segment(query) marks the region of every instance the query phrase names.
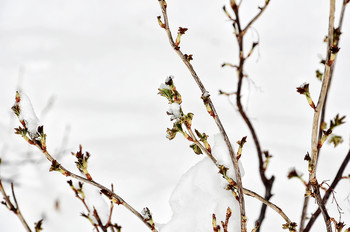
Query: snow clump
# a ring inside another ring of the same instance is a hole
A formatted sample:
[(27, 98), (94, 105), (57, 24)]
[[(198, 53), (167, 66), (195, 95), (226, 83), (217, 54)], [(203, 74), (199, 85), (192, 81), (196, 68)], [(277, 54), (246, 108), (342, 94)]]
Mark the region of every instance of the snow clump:
[(24, 121), (29, 133), (30, 137), (35, 137), (37, 133), (37, 130), (40, 125), (40, 122), (34, 111), (32, 104), (29, 98), (26, 94), (21, 91), (19, 91), (20, 96), (20, 100), (19, 103), (17, 103), (20, 109), (20, 111), (19, 120)]
[(181, 118), (182, 114), (181, 112), (181, 108), (180, 104), (176, 103), (171, 103), (173, 104), (169, 104), (168, 114), (171, 115), (171, 120), (177, 119)]
[[(205, 157), (182, 176), (171, 196), (170, 201), (170, 205), (173, 213), (172, 217), (168, 223), (160, 227), (160, 232), (196, 231), (194, 232), (207, 232), (213, 230), (212, 221), (212, 215), (214, 212), (218, 221), (224, 221), (226, 216), (226, 211), (229, 206), (232, 211), (232, 215), (229, 221), (228, 227), (228, 231), (240, 231), (240, 219), (239, 204), (230, 191), (226, 190), (222, 183), (223, 179), (219, 173), (217, 168), (209, 158)], [(224, 165), (229, 168), (230, 175), (234, 175), (232, 164), (226, 145), (221, 135), (214, 136), (215, 142), (213, 149), (213, 155), (217, 158), (219, 163)]]

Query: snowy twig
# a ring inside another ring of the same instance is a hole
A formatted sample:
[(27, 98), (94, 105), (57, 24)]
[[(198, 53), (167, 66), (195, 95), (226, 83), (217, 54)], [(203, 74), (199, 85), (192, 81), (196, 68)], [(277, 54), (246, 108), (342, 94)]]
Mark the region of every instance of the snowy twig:
[[(245, 76), (244, 71), (244, 67), (245, 61), (249, 58), (252, 53), (254, 49), (258, 44), (257, 42), (253, 43), (249, 53), (245, 57), (244, 52), (244, 37), (247, 31), (251, 26), (262, 14), (267, 7), (270, 1), (266, 0), (263, 7), (259, 7), (259, 11), (257, 15), (243, 28), (242, 27), (239, 12), (239, 7), (234, 0), (231, 0), (231, 6), (233, 13), (234, 11), (235, 18), (232, 18), (230, 14), (227, 12), (225, 7), (223, 8), (226, 14), (233, 23), (235, 33), (239, 49), (238, 51), (239, 63), (238, 65), (231, 65), (237, 69), (238, 80), (236, 95), (236, 103), (239, 112), (248, 127), (251, 134), (252, 135), (257, 152), (259, 164), (259, 171), (260, 177), (265, 188), (265, 197), (268, 201), (272, 196), (271, 192), (273, 183), (275, 179), (274, 176), (268, 179), (265, 174), (264, 157), (258, 137), (256, 132), (251, 121), (247, 115), (243, 107), (241, 100), (241, 93), (243, 81)], [(255, 221), (261, 225), (265, 217), (266, 210), (266, 206), (267, 205), (263, 204), (260, 213), (259, 218)], [(260, 226), (258, 230), (260, 230)]]
[[(238, 188), (238, 184), (226, 173), (230, 169), (224, 165), (219, 163), (216, 158), (212, 155), (211, 146), (207, 142), (207, 136), (204, 132), (203, 134), (196, 130), (197, 137), (193, 132), (192, 127), (193, 113), (184, 114), (181, 106), (182, 100), (180, 93), (177, 91), (172, 77), (168, 77), (165, 82), (166, 83), (161, 85), (159, 89), (159, 94), (168, 99), (168, 102), (172, 108), (172, 104), (177, 104), (176, 111), (170, 109), (167, 113), (171, 116), (171, 120), (174, 120), (175, 114), (176, 116), (175, 122), (172, 129), (167, 129), (167, 136), (169, 140), (174, 139), (177, 133), (181, 133), (188, 141), (193, 142), (198, 148), (193, 148), (196, 154), (206, 154), (217, 168), (218, 168), (219, 172), (228, 183), (226, 190), (231, 191), (233, 195), (237, 198), (236, 189)], [(286, 215), (279, 207), (252, 191), (244, 188), (242, 188), (244, 194), (255, 198), (262, 202), (265, 205), (272, 208), (286, 220), (286, 229), (290, 229), (292, 232), (296, 225), (296, 224), (289, 219)], [(214, 214), (213, 216), (213, 226), (214, 232), (219, 231), (220, 227), (216, 225), (216, 219)], [(238, 153), (242, 153), (242, 148), (245, 142), (246, 136), (240, 141), (238, 142), (240, 146)], [(183, 125), (187, 131), (184, 130)], [(200, 141), (196, 138), (199, 137)]]
[[(150, 230), (154, 232), (159, 232), (154, 227), (144, 220), (143, 216), (136, 210), (118, 195), (108, 188), (93, 180), (89, 174), (85, 172), (86, 164), (85, 162), (88, 158), (84, 158), (83, 154), (78, 153), (73, 155), (82, 155), (82, 157), (77, 156), (78, 160), (77, 165), (80, 171), (84, 171), (86, 177), (86, 178), (75, 174), (68, 170), (64, 167), (55, 159), (51, 155), (46, 148), (46, 135), (43, 131), (43, 126), (38, 126), (36, 133), (29, 133), (26, 124), (31, 123), (22, 118), (20, 104), (21, 100), (21, 96), (18, 91), (16, 94), (16, 102), (12, 109), (20, 120), (23, 126), (23, 127), (16, 128), (16, 133), (21, 135), (28, 143), (37, 147), (45, 156), (47, 160), (51, 162), (51, 166), (50, 171), (57, 171), (66, 176), (77, 180), (81, 182), (89, 184), (94, 186), (101, 190), (99, 191), (107, 196), (114, 204), (122, 205), (141, 220)], [(79, 161), (79, 157), (83, 159)], [(29, 108), (32, 108), (31, 104)]]
[[(349, 150), (338, 171), (332, 183), (329, 188), (324, 195), (322, 201), (323, 201), (325, 205), (329, 198), (331, 193), (335, 188), (341, 179), (342, 179), (343, 173), (346, 167), (350, 160), (350, 150)], [(311, 228), (314, 223), (321, 212), (320, 208), (318, 208), (312, 215), (307, 225), (306, 225), (305, 229), (304, 229), (300, 231), (306, 232), (310, 231)]]
[(22, 224), (25, 228), (27, 232), (31, 232), (31, 230), (23, 216), (19, 208), (15, 195), (14, 190), (13, 183), (11, 183), (12, 197), (13, 195), (14, 205), (11, 201), (10, 198), (6, 193), (4, 188), (2, 184), (2, 180), (0, 175), (0, 192), (2, 193), (4, 201), (0, 203), (2, 203), (3, 204), (18, 217)]
[[(164, 22), (165, 23), (161, 22), (160, 16), (159, 15), (158, 20), (162, 28), (164, 28), (166, 32), (171, 46), (179, 56), (186, 66), (200, 89), (202, 93), (202, 98), (206, 106), (208, 111), (215, 121), (220, 131), (223, 136), (229, 151), (231, 159), (233, 164), (238, 186), (237, 186), (239, 197), (239, 201), (241, 217), (241, 231), (243, 232), (247, 231), (246, 224), (246, 218), (244, 197), (243, 193), (242, 186), (241, 174), (236, 155), (230, 142), (226, 132), (221, 122), (213, 104), (208, 93), (194, 69), (190, 62), (189, 56), (182, 53), (178, 45), (180, 41), (175, 42), (170, 31), (167, 13), (167, 4), (165, 0), (158, 0), (162, 11)], [(179, 32), (180, 32), (180, 27)]]

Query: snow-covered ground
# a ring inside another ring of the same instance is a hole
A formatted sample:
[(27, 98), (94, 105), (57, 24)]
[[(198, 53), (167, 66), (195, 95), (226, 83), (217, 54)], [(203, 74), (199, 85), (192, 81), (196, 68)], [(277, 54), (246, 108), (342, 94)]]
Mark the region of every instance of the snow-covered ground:
[[(80, 144), (92, 154), (89, 163), (89, 170), (94, 179), (108, 186), (113, 183), (116, 192), (139, 211), (147, 206), (152, 212), (156, 223), (165, 224), (172, 216), (169, 200), (172, 192), (183, 174), (203, 158), (194, 154), (186, 140), (180, 136), (169, 142), (165, 137), (166, 128), (173, 126), (166, 114), (168, 106), (165, 100), (157, 94), (159, 86), (168, 75), (175, 75), (174, 81), (183, 98), (182, 107), (185, 113), (194, 112), (193, 127), (210, 135), (209, 142), (214, 145), (214, 135), (219, 131), (206, 111), (200, 98), (200, 92), (182, 62), (170, 48), (165, 32), (159, 27), (156, 16), (161, 14), (157, 0), (137, 1), (103, 0), (1, 0), (0, 5), (0, 153), (4, 165), (0, 166), (1, 177), (14, 180), (17, 197), (21, 210), (31, 225), (44, 216), (44, 231), (92, 231), (89, 222), (80, 216), (84, 206), (75, 198), (62, 174), (47, 172), (50, 166), (41, 153), (12, 132), (20, 124), (9, 108), (14, 104), (16, 90), (23, 90), (30, 99), (47, 135), (48, 150), (70, 169), (75, 171), (74, 157), (70, 153), (78, 150)], [(267, 175), (276, 174), (272, 201), (281, 207), (291, 219), (299, 223), (304, 187), (296, 180), (288, 180), (286, 176), (291, 167), (295, 167), (307, 176), (307, 166), (303, 156), (310, 150), (312, 111), (305, 98), (296, 92), (296, 87), (305, 82), (310, 83), (311, 96), (316, 100), (321, 83), (315, 77), (315, 69), (322, 69), (319, 62), (325, 51), (324, 37), (327, 32), (328, 1), (289, 1), (272, 1), (266, 11), (247, 35), (248, 40), (260, 39), (260, 45), (247, 63), (246, 71), (250, 78), (244, 83), (243, 100), (249, 115), (252, 119), (264, 150), (268, 150), (273, 156)], [(229, 1), (168, 0), (169, 19), (174, 33), (179, 26), (190, 28), (181, 40), (181, 50), (194, 56), (192, 63), (210, 93), (232, 142), (248, 136), (241, 160), (245, 171), (244, 186), (263, 194), (263, 189), (258, 176), (255, 150), (251, 136), (236, 110), (226, 98), (217, 94), (219, 89), (229, 92), (236, 89), (236, 74), (231, 68), (220, 68), (223, 62), (236, 63), (238, 53), (232, 27), (221, 8)], [(349, 15), (346, 15), (335, 74), (327, 110), (327, 121), (338, 113), (350, 117), (349, 71), (350, 47)], [(338, 167), (349, 148), (349, 123), (336, 129), (335, 133), (343, 136), (344, 142), (335, 149), (328, 145), (324, 146), (319, 163), (319, 180), (332, 180)], [(122, 225), (125, 232), (146, 230), (144, 224), (121, 207), (115, 207), (114, 221)], [(343, 180), (336, 191), (338, 202), (345, 214), (341, 218), (350, 225), (349, 181)], [(0, 207), (0, 231), (24, 231), (18, 219), (4, 207)], [(269, 209), (263, 231), (280, 231), (283, 220)], [(252, 229), (261, 205), (256, 200), (247, 198), (248, 226)], [(243, 1), (242, 16), (245, 22), (257, 12), (257, 7), (264, 1)], [(103, 211), (106, 201), (90, 196), (89, 200)], [(338, 220), (335, 204), (329, 204), (330, 214)], [(315, 230), (322, 231), (324, 227), (321, 222)], [(96, 195), (93, 189), (87, 187), (92, 195)], [(55, 209), (55, 201), (59, 201), (59, 208)]]

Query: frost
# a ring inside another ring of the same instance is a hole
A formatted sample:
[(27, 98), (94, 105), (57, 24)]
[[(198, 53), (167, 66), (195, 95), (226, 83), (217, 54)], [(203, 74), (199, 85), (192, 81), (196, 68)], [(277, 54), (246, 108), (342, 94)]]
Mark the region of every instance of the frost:
[(27, 128), (30, 136), (33, 137), (35, 137), (37, 133), (37, 130), (40, 125), (40, 122), (34, 111), (32, 104), (29, 98), (26, 94), (21, 91), (19, 91), (20, 97), (20, 101), (21, 102), (17, 103), (20, 109), (20, 111), (19, 120), (24, 121)]
[(174, 80), (174, 76), (168, 76), (165, 81), (165, 83), (167, 83), (171, 81), (173, 78)]
[(176, 103), (173, 103), (169, 105), (169, 108), (167, 112), (170, 114), (168, 115), (172, 115), (171, 120), (175, 119), (179, 119), (182, 115), (181, 111), (181, 107), (180, 104)]
[(202, 94), (203, 98), (208, 98), (210, 95), (208, 91), (206, 91), (203, 95)]
[(141, 214), (145, 220), (150, 220), (152, 217), (150, 210), (146, 207), (141, 211)]
[[(168, 223), (160, 227), (160, 232), (170, 232), (187, 231), (204, 232), (213, 231), (212, 224), (212, 215), (214, 212), (218, 221), (225, 220), (227, 207), (231, 207), (232, 215), (229, 221), (228, 230), (233, 232), (240, 231), (240, 223), (239, 206), (237, 201), (233, 196), (231, 192), (226, 190), (222, 183), (223, 178), (218, 172), (217, 168), (208, 157), (206, 157), (187, 171), (181, 178), (171, 196), (170, 201), (170, 205), (173, 213), (172, 217)], [(213, 152), (220, 163), (226, 165), (234, 176), (232, 163), (225, 143), (222, 136), (219, 134), (215, 136), (215, 144), (213, 148)]]
[(160, 87), (159, 88), (160, 90), (165, 89), (171, 90), (169, 86), (170, 85), (168, 85), (161, 83)]
[(304, 89), (303, 88), (307, 87), (307, 85), (310, 85), (308, 83), (304, 82), (304, 83), (300, 85), (300, 88)]

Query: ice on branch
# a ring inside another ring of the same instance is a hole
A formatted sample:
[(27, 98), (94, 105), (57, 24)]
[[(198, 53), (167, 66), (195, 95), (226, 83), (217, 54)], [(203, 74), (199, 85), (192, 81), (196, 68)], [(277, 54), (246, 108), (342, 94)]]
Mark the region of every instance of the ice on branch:
[[(219, 174), (217, 168), (207, 156), (191, 168), (182, 176), (171, 196), (170, 200), (170, 204), (173, 214), (169, 222), (160, 228), (160, 232), (170, 232), (187, 231), (204, 232), (213, 231), (212, 220), (213, 213), (215, 213), (216, 217), (223, 220), (226, 216), (227, 208), (230, 207), (233, 214), (228, 223), (228, 231), (240, 231), (240, 219), (239, 206), (237, 201), (230, 191), (227, 191), (221, 182), (226, 180)], [(231, 176), (235, 176), (227, 148), (221, 135), (216, 135), (213, 150), (219, 159), (220, 164), (228, 165), (226, 166), (233, 170)]]
[(180, 104), (176, 103), (171, 103), (173, 104), (169, 104), (169, 108), (167, 112), (170, 116), (171, 114), (171, 120), (178, 119), (182, 117), (181, 107)]
[(15, 108), (16, 106), (18, 110), (19, 108), (19, 114), (18, 116), (20, 121), (25, 123), (25, 127), (26, 127), (31, 137), (36, 137), (38, 133), (38, 127), (40, 126), (40, 122), (34, 111), (32, 104), (29, 98), (26, 94), (21, 91), (18, 91), (16, 95), (16, 102), (14, 106)]

